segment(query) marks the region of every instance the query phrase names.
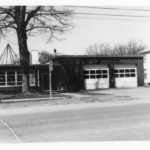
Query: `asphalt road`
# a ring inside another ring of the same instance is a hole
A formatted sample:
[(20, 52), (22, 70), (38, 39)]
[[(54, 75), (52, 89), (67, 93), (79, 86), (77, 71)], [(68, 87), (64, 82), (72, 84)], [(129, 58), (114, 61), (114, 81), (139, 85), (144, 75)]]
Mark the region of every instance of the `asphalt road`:
[(63, 106), (59, 106), (53, 107), (54, 106), (44, 107), (20, 108), (21, 109), (0, 110), (0, 143), (29, 142), (27, 143), (34, 142), (53, 142), (55, 141), (60, 142), (81, 141), (125, 141), (150, 140), (150, 103), (141, 103), (137, 105), (136, 103), (124, 105), (127, 102), (124, 102), (123, 105), (121, 103), (120, 105), (112, 103), (102, 106), (103, 104), (98, 103), (90, 104), (79, 104)]

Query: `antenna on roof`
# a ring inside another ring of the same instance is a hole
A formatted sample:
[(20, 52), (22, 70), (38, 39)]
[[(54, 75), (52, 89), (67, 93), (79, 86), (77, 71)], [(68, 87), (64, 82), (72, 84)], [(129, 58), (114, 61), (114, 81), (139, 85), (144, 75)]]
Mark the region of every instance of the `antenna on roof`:
[(54, 49), (55, 57), (56, 55), (56, 49)]
[(17, 56), (11, 47), (9, 43), (8, 43), (1, 56), (0, 57), (0, 64), (15, 64), (13, 65), (17, 64), (21, 63), (20, 62), (18, 58), (17, 57)]

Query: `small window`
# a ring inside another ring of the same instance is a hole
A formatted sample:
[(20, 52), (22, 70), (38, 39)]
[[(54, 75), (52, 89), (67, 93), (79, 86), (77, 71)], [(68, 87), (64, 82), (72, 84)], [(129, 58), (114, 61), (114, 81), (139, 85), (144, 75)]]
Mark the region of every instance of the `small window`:
[(96, 75), (96, 78), (101, 78), (101, 75)]
[(132, 74), (134, 71), (135, 73), (135, 69), (131, 69)]
[(15, 85), (15, 71), (8, 71), (7, 74), (7, 85)]
[(102, 78), (107, 78), (109, 76), (105, 75), (102, 75)]
[(92, 79), (95, 79), (95, 75), (90, 75), (91, 80)]
[(98, 74), (101, 74), (101, 70), (96, 70), (97, 75)]
[(120, 77), (124, 77), (124, 74), (120, 74)]
[(132, 72), (131, 77), (135, 77), (135, 73), (134, 75)]
[(118, 73), (120, 71), (118, 70), (114, 70), (114, 73)]
[(90, 70), (90, 74), (95, 74), (95, 70)]
[(17, 81), (22, 81), (22, 75), (17, 75)]
[(124, 73), (124, 69), (122, 69), (118, 71), (121, 73)]
[(85, 74), (89, 74), (89, 70), (84, 70), (83, 74), (84, 73)]
[(125, 69), (125, 73), (129, 73), (130, 71), (130, 69)]
[(102, 70), (102, 73), (107, 73), (107, 70)]
[(130, 74), (125, 74), (125, 77), (130, 77)]

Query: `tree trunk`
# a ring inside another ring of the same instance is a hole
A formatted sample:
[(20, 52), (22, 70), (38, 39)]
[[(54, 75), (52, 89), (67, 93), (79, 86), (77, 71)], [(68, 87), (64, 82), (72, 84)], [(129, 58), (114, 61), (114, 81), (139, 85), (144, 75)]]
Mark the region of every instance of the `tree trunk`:
[(19, 47), (20, 59), (20, 61), (22, 69), (22, 94), (25, 95), (29, 94), (29, 90), (30, 92), (29, 87), (29, 64), (30, 54), (28, 50), (27, 43), (27, 36), (25, 31), (24, 28), (20, 30), (18, 30), (17, 34)]

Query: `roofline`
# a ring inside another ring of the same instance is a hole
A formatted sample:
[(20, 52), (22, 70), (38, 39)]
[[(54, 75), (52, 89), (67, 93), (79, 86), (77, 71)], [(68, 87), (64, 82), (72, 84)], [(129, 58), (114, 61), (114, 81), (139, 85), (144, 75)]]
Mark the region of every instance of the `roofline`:
[[(21, 65), (8, 64), (0, 64), (0, 67), (21, 67)], [(48, 66), (48, 64), (30, 64), (29, 67), (34, 66)]]
[(139, 52), (139, 54), (143, 54), (141, 53), (145, 54), (143, 53), (149, 53), (150, 51), (150, 49), (146, 49)]
[(95, 58), (93, 57), (100, 58), (111, 58), (109, 57), (114, 58), (120, 58), (118, 57), (123, 58), (121, 57), (127, 58), (131, 58), (136, 57), (137, 58), (141, 58), (144, 56), (140, 55), (120, 55), (116, 56), (108, 55), (104, 56), (100, 55), (58, 55), (60, 56), (56, 56), (51, 59), (54, 60), (60, 58), (71, 58), (69, 57), (78, 58)]

